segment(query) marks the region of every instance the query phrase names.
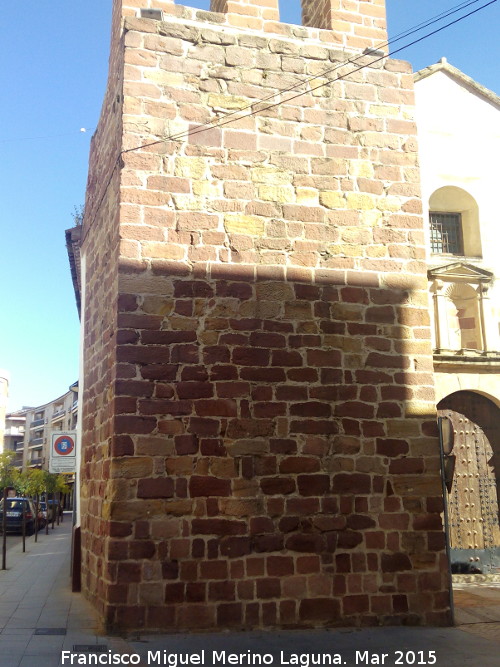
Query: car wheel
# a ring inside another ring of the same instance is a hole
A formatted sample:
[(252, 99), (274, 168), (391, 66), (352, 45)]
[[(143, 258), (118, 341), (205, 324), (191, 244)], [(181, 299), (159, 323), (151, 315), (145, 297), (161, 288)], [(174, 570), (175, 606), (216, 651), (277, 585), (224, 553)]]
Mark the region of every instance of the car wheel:
[(26, 525), (26, 536), (32, 536), (34, 533), (34, 526), (32, 523)]

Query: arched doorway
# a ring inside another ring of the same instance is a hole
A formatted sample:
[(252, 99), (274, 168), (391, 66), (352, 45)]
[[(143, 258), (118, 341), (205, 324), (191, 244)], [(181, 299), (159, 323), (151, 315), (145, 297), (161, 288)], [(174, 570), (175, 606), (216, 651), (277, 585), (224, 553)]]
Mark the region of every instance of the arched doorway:
[(451, 551), (452, 572), (479, 572), (487, 574), (500, 572), (499, 482), (500, 478), (500, 411), (493, 402), (481, 395), (471, 391), (458, 391), (438, 402), (438, 416), (448, 418), (452, 423), (454, 434), (454, 442), (451, 454), (455, 457), (455, 469), (452, 487), (448, 496), (449, 536)]

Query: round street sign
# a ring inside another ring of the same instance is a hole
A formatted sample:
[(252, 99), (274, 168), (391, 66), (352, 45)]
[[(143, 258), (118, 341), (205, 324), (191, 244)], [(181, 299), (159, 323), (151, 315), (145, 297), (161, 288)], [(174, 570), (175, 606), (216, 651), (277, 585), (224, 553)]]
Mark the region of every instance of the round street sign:
[(75, 445), (75, 441), (71, 436), (67, 435), (63, 435), (55, 439), (53, 444), (55, 453), (60, 456), (64, 456), (69, 455), (73, 452)]

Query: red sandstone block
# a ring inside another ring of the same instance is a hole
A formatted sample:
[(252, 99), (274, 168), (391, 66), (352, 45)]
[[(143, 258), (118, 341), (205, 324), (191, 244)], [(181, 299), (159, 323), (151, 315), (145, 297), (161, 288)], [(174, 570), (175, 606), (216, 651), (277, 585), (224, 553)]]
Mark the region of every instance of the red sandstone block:
[(112, 456), (134, 456), (134, 445), (133, 441), (131, 437), (127, 435), (116, 435), (112, 437), (111, 446), (111, 452)]
[(189, 364), (196, 364), (200, 363), (200, 350), (197, 345), (187, 344), (185, 345), (176, 345), (171, 348), (171, 357), (170, 361), (174, 364), (180, 364), (184, 363)]
[(217, 436), (220, 432), (220, 421), (216, 419), (194, 417), (190, 417), (188, 424), (188, 432), (201, 436)]
[(280, 473), (294, 473), (317, 472), (320, 468), (320, 463), (318, 458), (312, 457), (291, 456), (283, 459), (282, 460), (279, 465), (279, 469)]
[(321, 434), (325, 435), (338, 433), (338, 425), (330, 420), (311, 420), (303, 421), (293, 420), (290, 424), (290, 433), (309, 434)]
[(300, 524), (300, 518), (296, 516), (287, 516), (280, 519), (279, 526), (279, 530), (283, 533), (288, 533), (297, 530)]
[(301, 600), (299, 606), (299, 614), (301, 621), (308, 622), (314, 624), (318, 622), (329, 623), (334, 623), (341, 618), (340, 601), (329, 598), (315, 598), (311, 599)]
[(332, 493), (366, 494), (371, 493), (371, 479), (370, 475), (358, 473), (341, 473), (334, 476), (332, 480)]
[(220, 549), (221, 555), (231, 558), (241, 557), (250, 553), (251, 551), (251, 539), (248, 537), (226, 537), (221, 540)]
[(442, 523), (440, 514), (436, 513), (434, 514), (430, 514), (418, 515), (414, 517), (413, 522), (413, 526), (415, 530), (426, 530), (430, 531), (434, 530), (438, 531), (442, 530)]
[(180, 399), (185, 399), (208, 398), (213, 396), (213, 386), (207, 382), (179, 382), (176, 386), (177, 394)]
[(212, 561), (205, 561), (200, 563), (200, 576), (203, 580), (218, 579), (227, 579), (228, 575), (228, 561), (214, 560)]
[(417, 458), (404, 458), (400, 459), (397, 459), (390, 462), (389, 469), (389, 474), (418, 474), (424, 472), (424, 463), (423, 459)]
[(409, 515), (405, 513), (391, 512), (393, 513), (383, 513), (379, 514), (378, 521), (380, 527), (385, 529), (402, 530), (407, 530), (409, 523)]
[(180, 435), (174, 437), (174, 441), (176, 453), (181, 456), (184, 455), (193, 454), (197, 453), (199, 446), (199, 442), (197, 437), (193, 435)]
[(210, 417), (211, 416), (216, 416), (233, 417), (237, 415), (237, 405), (234, 400), (226, 399), (215, 399), (213, 400), (199, 400), (194, 403), (195, 411), (197, 415)]
[(261, 348), (253, 349), (245, 347), (241, 348), (235, 348), (232, 352), (232, 362), (237, 365), (252, 366), (252, 367), (261, 366), (268, 366), (270, 358), (270, 350)]
[(258, 535), (253, 537), (252, 541), (253, 551), (257, 553), (281, 551), (283, 547), (284, 540), (282, 536), (278, 535)]
[(174, 481), (170, 478), (149, 478), (138, 480), (137, 498), (171, 498), (174, 494)]
[(374, 417), (375, 407), (370, 404), (364, 403), (360, 401), (349, 401), (335, 405), (335, 415), (343, 417), (353, 417), (363, 419), (371, 419)]
[(196, 332), (192, 331), (141, 331), (141, 342), (146, 345), (152, 344), (169, 345), (175, 343), (192, 342), (196, 341)]
[(140, 582), (142, 578), (141, 573), (141, 563), (118, 562), (117, 579), (117, 583), (129, 583)]
[(147, 380), (157, 380), (167, 382), (175, 380), (178, 368), (173, 364), (154, 364), (150, 365), (146, 365), (140, 368), (140, 375)]
[(189, 582), (185, 584), (185, 597), (186, 601), (193, 602), (206, 602), (206, 584), (201, 582)]
[(381, 438), (377, 438), (376, 443), (376, 450), (378, 454), (385, 456), (391, 456), (389, 457), (397, 456), (408, 453), (409, 449), (408, 443), (406, 440), (398, 439)]
[(170, 357), (170, 351), (164, 347), (156, 346), (151, 346), (123, 345), (117, 348), (117, 359), (119, 362), (142, 363), (157, 363), (168, 362)]
[(230, 495), (231, 491), (231, 481), (228, 479), (219, 479), (214, 477), (193, 475), (189, 481), (189, 492), (191, 497), (224, 496)]
[(260, 486), (264, 494), (269, 495), (281, 495), (294, 493), (296, 488), (294, 479), (286, 477), (269, 477), (267, 478), (262, 478), (260, 482)]
[(412, 568), (411, 562), (407, 554), (403, 553), (396, 553), (388, 554), (386, 553), (381, 555), (381, 568), (382, 572), (397, 572), (402, 571), (411, 570)]
[(218, 536), (231, 535), (244, 535), (246, 532), (246, 522), (226, 519), (217, 519), (212, 518), (208, 519), (193, 519), (192, 524), (192, 535), (214, 535)]
[(342, 358), (341, 352), (337, 350), (315, 350), (311, 349), (306, 351), (307, 358), (307, 362), (310, 366), (331, 367), (341, 366)]
[(278, 577), (290, 575), (294, 573), (294, 563), (293, 558), (289, 557), (281, 556), (269, 556), (266, 561), (267, 563), (267, 572), (270, 577)]
[(261, 599), (275, 598), (279, 598), (281, 594), (281, 582), (279, 578), (266, 578), (262, 579), (257, 579), (256, 584), (257, 596)]
[(208, 587), (208, 599), (211, 600), (218, 601), (222, 600), (226, 601), (230, 601), (235, 599), (235, 590), (236, 586), (234, 581), (218, 581), (216, 582), (209, 582)]
[(376, 524), (375, 520), (369, 516), (357, 514), (354, 514), (347, 517), (347, 525), (349, 529), (356, 530), (365, 530), (369, 528), (375, 528)]
[(325, 547), (324, 541), (322, 536), (318, 534), (296, 534), (288, 536), (285, 543), (286, 549), (293, 551), (309, 553), (322, 553)]
[(331, 414), (331, 407), (328, 403), (324, 403), (309, 401), (306, 403), (299, 403), (291, 404), (290, 409), (290, 414), (294, 416), (311, 417), (329, 417)]
[(239, 626), (243, 625), (243, 606), (241, 602), (229, 604), (219, 604), (217, 607), (217, 626), (221, 628)]
[(155, 543), (151, 540), (134, 540), (129, 543), (129, 550), (130, 558), (139, 560), (144, 559), (150, 559), (154, 557), (156, 550)]
[(301, 496), (316, 496), (323, 495), (329, 492), (330, 488), (330, 479), (329, 475), (323, 475), (310, 474), (306, 475), (298, 475), (297, 480), (298, 490)]
[(144, 434), (151, 433), (156, 427), (156, 419), (152, 417), (128, 416), (122, 415), (120, 416), (116, 416), (114, 422), (115, 432), (118, 434), (122, 433), (129, 434)]
[(253, 407), (254, 411), (254, 415), (256, 418), (267, 417), (272, 418), (274, 417), (286, 415), (287, 409), (286, 403), (274, 402), (267, 402), (265, 403), (254, 403)]
[(230, 352), (226, 345), (221, 345), (219, 346), (208, 346), (203, 349), (203, 357), (204, 363), (208, 365), (220, 363), (230, 363)]

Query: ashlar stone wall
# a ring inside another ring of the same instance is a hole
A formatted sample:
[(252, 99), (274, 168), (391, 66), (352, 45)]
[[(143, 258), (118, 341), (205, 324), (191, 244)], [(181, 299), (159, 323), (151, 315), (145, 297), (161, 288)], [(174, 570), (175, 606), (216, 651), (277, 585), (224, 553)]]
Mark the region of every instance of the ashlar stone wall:
[[(114, 34), (115, 63), (123, 62), (122, 90), (112, 95), (119, 100), (122, 125), (104, 126), (93, 148), (105, 164), (106, 132), (119, 138), (119, 151), (107, 162), (119, 184), (99, 196), (96, 213), (85, 222), (87, 256), (98, 253), (87, 269), (84, 449), (83, 583), (108, 630), (173, 630), (449, 623), (449, 602), (435, 418), (426, 275), (411, 70), (404, 62), (363, 55), (355, 67), (345, 64), (348, 53), (321, 37), (328, 30), (281, 25), (281, 35), (238, 27), (229, 15), (197, 11), (170, 4), (161, 21), (125, 16), (122, 36)], [(349, 3), (378, 11), (382, 2)], [(112, 261), (105, 263), (104, 248), (110, 246)], [(240, 3), (262, 8), (271, 2)], [(110, 80), (121, 77), (117, 64)]]

